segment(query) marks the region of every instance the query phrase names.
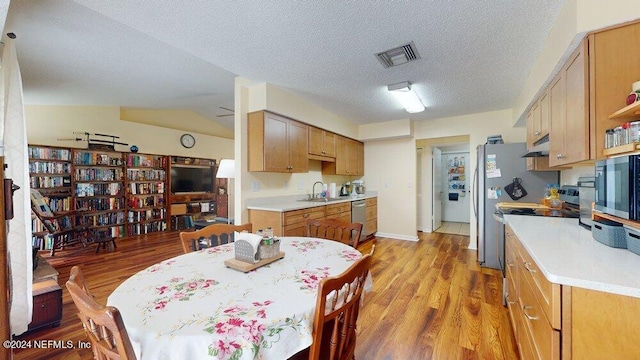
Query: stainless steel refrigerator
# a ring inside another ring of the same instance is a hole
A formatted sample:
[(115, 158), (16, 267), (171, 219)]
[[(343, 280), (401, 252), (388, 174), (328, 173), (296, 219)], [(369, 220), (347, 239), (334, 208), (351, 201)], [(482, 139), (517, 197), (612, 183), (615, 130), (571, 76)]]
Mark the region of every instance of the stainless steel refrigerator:
[[(539, 203), (544, 194), (546, 184), (559, 184), (559, 171), (527, 171), (525, 158), (520, 156), (526, 152), (526, 143), (511, 143), (509, 144), (489, 144), (477, 146), (477, 164), (474, 174), (473, 184), (474, 196), (474, 212), (476, 216), (478, 259), (481, 266), (496, 269), (500, 269), (499, 257), (504, 259), (504, 242), (503, 225), (494, 218), (495, 206), (498, 202), (528, 202)], [(528, 194), (517, 200), (512, 199), (504, 188), (512, 182), (515, 177), (521, 179), (521, 185)], [(502, 193), (495, 199), (490, 198), (490, 191), (500, 188)]]

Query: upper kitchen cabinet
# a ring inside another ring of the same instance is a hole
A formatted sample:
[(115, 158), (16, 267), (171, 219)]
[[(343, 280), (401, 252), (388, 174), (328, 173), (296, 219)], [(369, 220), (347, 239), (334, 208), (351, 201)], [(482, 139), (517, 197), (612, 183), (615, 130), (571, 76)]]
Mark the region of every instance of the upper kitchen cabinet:
[(549, 166), (556, 166), (597, 160), (606, 158), (604, 142), (606, 130), (620, 125), (630, 119), (610, 119), (609, 115), (624, 107), (627, 95), (631, 90), (631, 85), (640, 79), (640, 23), (633, 23), (596, 32), (589, 35), (569, 58), (557, 76), (548, 87), (549, 105), (550, 143)]
[(539, 100), (535, 102), (530, 110), (527, 115), (526, 121), (527, 131), (527, 147), (528, 149), (534, 146), (535, 143), (548, 133), (548, 98), (545, 91), (544, 98), (547, 109), (544, 114), (547, 116), (544, 133), (542, 129), (542, 95)]
[(309, 126), (309, 149), (308, 147), (309, 158), (318, 160), (333, 161), (336, 156), (336, 134), (313, 126)]
[(305, 173), (309, 171), (308, 145), (308, 125), (299, 122), (267, 111), (258, 111), (248, 114), (248, 171), (299, 173)]
[(330, 175), (339, 175), (360, 176), (364, 175), (364, 144), (361, 142), (341, 136), (337, 136), (336, 143), (336, 157), (335, 162), (323, 162), (322, 174)]
[(571, 56), (556, 78), (551, 83), (548, 91), (549, 101), (550, 127), (550, 137), (549, 166), (555, 166), (575, 163), (590, 159), (590, 141), (589, 110), (587, 105), (589, 101), (589, 88), (588, 43), (585, 39)]

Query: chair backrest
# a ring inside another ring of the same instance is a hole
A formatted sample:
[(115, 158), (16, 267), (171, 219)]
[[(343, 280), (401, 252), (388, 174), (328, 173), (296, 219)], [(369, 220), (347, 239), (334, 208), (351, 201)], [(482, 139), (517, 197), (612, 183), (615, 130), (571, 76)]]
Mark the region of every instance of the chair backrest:
[(90, 293), (84, 281), (84, 276), (81, 270), (78, 266), (74, 266), (71, 270), (69, 280), (66, 282), (66, 286), (76, 307), (84, 329), (91, 343), (92, 350), (96, 359), (136, 359), (135, 354), (118, 308), (110, 306), (105, 306), (98, 304)]
[(363, 226), (363, 223), (349, 223), (336, 219), (307, 219), (307, 236), (320, 238), (338, 241), (357, 248)]
[(48, 199), (42, 196), (40, 192), (36, 189), (30, 189), (31, 207), (35, 215), (42, 223), (47, 232), (54, 233), (69, 229), (73, 226), (69, 217), (65, 216), (60, 217), (56, 217), (54, 213), (49, 206)]
[(371, 266), (372, 258), (368, 253), (358, 260), (350, 267), (340, 275), (323, 279), (319, 284), (313, 328), (313, 342), (310, 348), (309, 360), (327, 359), (338, 360), (353, 359), (356, 341), (356, 325), (363, 288)]
[(252, 224), (250, 223), (240, 225), (220, 224), (213, 224), (199, 230), (188, 232), (183, 232), (179, 233), (183, 248), (184, 253), (201, 250), (201, 249), (216, 246), (234, 241), (234, 232), (241, 232), (243, 231), (252, 232)]

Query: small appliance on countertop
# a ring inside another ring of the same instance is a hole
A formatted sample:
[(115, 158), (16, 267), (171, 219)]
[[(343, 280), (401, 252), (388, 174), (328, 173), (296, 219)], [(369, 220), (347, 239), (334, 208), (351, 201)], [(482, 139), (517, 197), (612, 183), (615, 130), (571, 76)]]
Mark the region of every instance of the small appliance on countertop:
[(365, 194), (365, 190), (364, 181), (362, 180), (355, 180), (352, 182), (356, 194), (359, 195), (363, 195)]
[(580, 213), (579, 224), (585, 228), (591, 230), (593, 225), (593, 221), (591, 217), (592, 208), (592, 204), (595, 200), (595, 176), (586, 176), (578, 178), (579, 198), (579, 205)]

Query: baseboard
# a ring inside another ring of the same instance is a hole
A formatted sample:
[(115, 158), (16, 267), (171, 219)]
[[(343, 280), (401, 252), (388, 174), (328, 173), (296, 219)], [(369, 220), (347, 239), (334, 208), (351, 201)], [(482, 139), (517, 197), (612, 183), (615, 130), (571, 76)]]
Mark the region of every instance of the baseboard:
[(412, 241), (416, 242), (420, 240), (419, 239), (417, 235), (413, 237), (402, 235), (377, 232), (375, 235), (377, 237), (381, 237), (394, 239)]

